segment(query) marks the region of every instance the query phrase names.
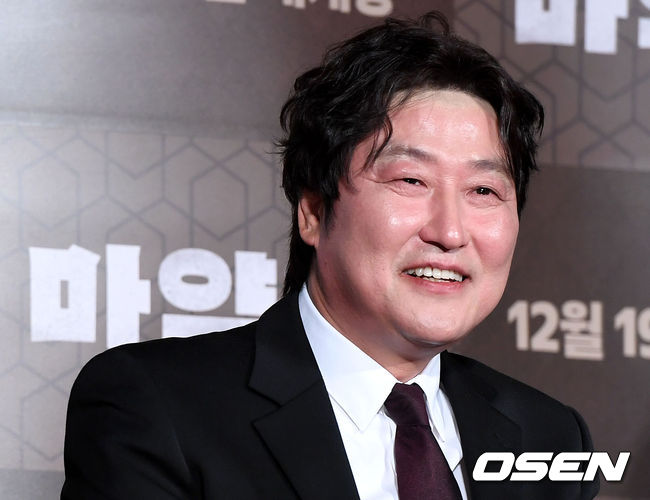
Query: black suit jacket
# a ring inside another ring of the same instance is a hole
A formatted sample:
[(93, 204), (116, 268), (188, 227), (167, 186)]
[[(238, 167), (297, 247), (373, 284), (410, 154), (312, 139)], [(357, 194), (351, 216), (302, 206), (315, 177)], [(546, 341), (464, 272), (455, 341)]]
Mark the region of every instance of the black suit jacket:
[[(359, 499), (329, 398), (300, 321), (296, 295), (290, 295), (268, 310), (257, 322), (226, 332), (203, 335), (185, 339), (169, 339), (122, 346), (98, 355), (84, 367), (72, 389), (68, 411), (65, 446), (66, 479), (60, 498), (67, 500), (94, 499), (144, 500), (191, 499)], [(598, 485), (577, 483), (477, 483), (470, 478), (475, 460), (483, 451), (578, 451), (592, 449), (587, 428), (575, 412), (539, 392), (467, 358), (443, 352), (441, 381), (452, 405), (459, 428), (467, 472), (466, 479), (472, 499), (593, 499)]]

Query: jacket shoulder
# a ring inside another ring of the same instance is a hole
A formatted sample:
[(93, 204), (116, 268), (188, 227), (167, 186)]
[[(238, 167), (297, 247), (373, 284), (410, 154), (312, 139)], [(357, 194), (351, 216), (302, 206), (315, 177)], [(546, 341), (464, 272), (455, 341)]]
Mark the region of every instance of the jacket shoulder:
[(184, 379), (191, 374), (209, 369), (212, 374), (230, 374), (248, 370), (253, 357), (256, 322), (222, 332), (214, 332), (183, 338), (174, 337), (121, 345), (99, 353), (88, 361), (78, 375), (75, 386), (83, 385), (98, 378), (113, 377), (122, 377), (133, 370), (145, 372), (154, 380), (163, 380), (169, 377)]
[[(451, 388), (453, 392), (468, 390), (475, 391), (491, 405), (522, 428), (524, 436), (547, 439), (553, 434), (558, 446), (572, 444), (581, 449), (590, 449), (592, 445), (588, 429), (584, 421), (577, 411), (543, 392), (533, 387), (496, 370), (474, 359), (457, 354), (445, 353), (443, 360), (443, 385)], [(550, 441), (544, 441), (548, 445)]]
[[(477, 360), (460, 355), (445, 352), (442, 358), (442, 380), (443, 388), (450, 400), (459, 425), (464, 451), (469, 451), (471, 464), (475, 462), (481, 452), (496, 450), (481, 447), (483, 431), (498, 432), (493, 428), (476, 431), (476, 425), (490, 425), (476, 416), (498, 415), (496, 422), (509, 422), (500, 429), (510, 429), (513, 448), (505, 448), (518, 454), (524, 451), (560, 453), (564, 451), (579, 452), (592, 452), (593, 446), (588, 427), (578, 412), (539, 390), (485, 365)], [(598, 479), (581, 483), (552, 483), (546, 482), (523, 485), (527, 493), (516, 498), (569, 498), (592, 499), (598, 493), (599, 484)], [(476, 449), (465, 450), (468, 441), (476, 444)], [(489, 498), (506, 498), (502, 495)], [(482, 486), (486, 490), (492, 486)]]
[(443, 368), (446, 372), (447, 378), (459, 378), (465, 383), (473, 384), (486, 398), (499, 400), (503, 402), (511, 400), (513, 404), (528, 407), (531, 403), (540, 404), (559, 411), (564, 411), (565, 405), (543, 392), (529, 385), (490, 367), (475, 359), (458, 354), (446, 352), (443, 361)]

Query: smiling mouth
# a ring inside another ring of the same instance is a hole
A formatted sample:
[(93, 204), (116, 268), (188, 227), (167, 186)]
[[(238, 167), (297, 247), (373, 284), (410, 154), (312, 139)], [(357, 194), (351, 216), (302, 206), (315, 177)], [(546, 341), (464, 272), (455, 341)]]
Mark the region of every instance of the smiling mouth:
[(456, 271), (429, 267), (420, 267), (403, 271), (407, 274), (419, 278), (435, 282), (460, 282), (464, 281), (465, 277)]

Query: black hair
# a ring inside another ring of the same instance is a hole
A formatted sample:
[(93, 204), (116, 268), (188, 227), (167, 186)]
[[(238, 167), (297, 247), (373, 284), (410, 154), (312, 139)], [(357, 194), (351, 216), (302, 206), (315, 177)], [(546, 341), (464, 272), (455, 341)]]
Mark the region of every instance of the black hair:
[[(330, 48), (319, 65), (296, 78), (292, 93), (282, 109), (280, 119), (285, 135), (278, 143), (283, 162), (283, 188), (292, 208), (289, 260), (284, 283), (284, 294), (298, 290), (307, 279), (315, 250), (303, 241), (299, 233), (297, 211), (300, 198), (308, 190), (322, 199), (326, 226), (331, 219), (333, 206), (339, 195), (339, 181), (348, 179), (350, 159), (355, 148), (365, 139), (375, 136), (375, 143), (366, 162), (371, 163), (390, 140), (392, 129), (388, 114), (421, 90), (458, 90), (487, 101), (496, 113), (500, 138), (508, 167), (516, 188), (518, 213), (523, 209), (530, 172), (536, 169), (535, 157), (538, 138), (543, 126), (543, 108), (535, 97), (511, 78), (494, 57), (480, 47), (453, 34), (445, 17), (437, 12), (431, 12), (416, 20), (386, 19), (383, 23)], [(378, 141), (380, 131), (384, 132), (382, 141)]]

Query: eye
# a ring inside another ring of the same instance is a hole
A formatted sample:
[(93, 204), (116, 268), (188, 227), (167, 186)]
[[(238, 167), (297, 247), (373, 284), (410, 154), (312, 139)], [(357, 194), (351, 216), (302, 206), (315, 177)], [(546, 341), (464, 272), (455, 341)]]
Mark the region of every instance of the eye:
[(401, 180), (409, 184), (416, 185), (420, 185), (421, 183), (421, 181), (417, 179), (413, 178), (403, 178)]
[(475, 189), (476, 194), (487, 196), (487, 195), (496, 194), (493, 190), (487, 187), (483, 187), (483, 186)]

